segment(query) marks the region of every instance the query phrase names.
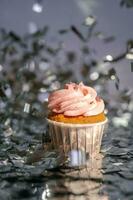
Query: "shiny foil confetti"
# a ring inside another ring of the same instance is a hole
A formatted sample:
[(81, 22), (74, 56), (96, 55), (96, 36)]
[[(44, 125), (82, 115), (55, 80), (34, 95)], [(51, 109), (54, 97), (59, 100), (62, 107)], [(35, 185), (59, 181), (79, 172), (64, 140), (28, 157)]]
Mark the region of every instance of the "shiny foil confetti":
[(24, 108), (24, 112), (29, 113), (30, 111), (30, 104), (29, 103), (25, 103)]
[(133, 72), (133, 62), (131, 62), (131, 72)]

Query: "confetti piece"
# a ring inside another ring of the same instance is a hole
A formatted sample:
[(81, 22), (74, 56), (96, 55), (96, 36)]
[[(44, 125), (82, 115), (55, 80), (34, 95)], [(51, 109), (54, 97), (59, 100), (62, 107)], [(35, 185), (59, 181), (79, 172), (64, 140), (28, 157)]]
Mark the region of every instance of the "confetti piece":
[(29, 113), (30, 111), (30, 104), (29, 103), (25, 103), (24, 108), (24, 112)]
[(133, 62), (131, 62), (131, 72), (133, 72)]
[(85, 25), (88, 26), (92, 26), (96, 21), (94, 17), (92, 16), (88, 16), (85, 20)]

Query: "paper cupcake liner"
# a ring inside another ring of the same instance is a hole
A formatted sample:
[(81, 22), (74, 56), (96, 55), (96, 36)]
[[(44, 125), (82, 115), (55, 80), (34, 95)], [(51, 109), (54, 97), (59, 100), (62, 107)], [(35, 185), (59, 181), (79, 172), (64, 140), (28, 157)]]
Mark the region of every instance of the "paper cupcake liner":
[(47, 119), (49, 126), (49, 131), (51, 138), (52, 144), (54, 149), (58, 149), (63, 151), (65, 156), (68, 157), (69, 161), (73, 165), (81, 164), (86, 163), (87, 159), (93, 157), (97, 154), (99, 153), (101, 145), (102, 137), (106, 127), (107, 123), (107, 119), (103, 122), (101, 122), (93, 124), (71, 124), (59, 122), (54, 121)]

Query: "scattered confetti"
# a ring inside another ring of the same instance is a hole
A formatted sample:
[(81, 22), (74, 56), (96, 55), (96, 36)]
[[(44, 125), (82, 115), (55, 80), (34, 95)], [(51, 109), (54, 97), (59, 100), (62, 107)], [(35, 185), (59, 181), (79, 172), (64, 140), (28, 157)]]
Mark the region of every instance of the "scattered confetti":
[(133, 60), (133, 52), (130, 53), (130, 52), (126, 54), (126, 58), (129, 60)]
[[(132, 59), (133, 50), (132, 52), (133, 40), (127, 41), (126, 51), (119, 54), (115, 57), (111, 55), (106, 55), (105, 62), (97, 59), (98, 51), (90, 46), (86, 36), (90, 29), (89, 36), (96, 36), (92, 29), (96, 23), (94, 17), (88, 16), (86, 19), (86, 25), (82, 31), (74, 25), (67, 29), (58, 32), (58, 37), (62, 37), (60, 42), (54, 39), (49, 43), (49, 37), (45, 37), (49, 30), (48, 25), (39, 30), (34, 24), (31, 24), (32, 31), (24, 36), (20, 36), (12, 31), (9, 32), (0, 28), (0, 39), (1, 47), (0, 56), (1, 60), (0, 69), (0, 149), (0, 193), (1, 199), (44, 199), (48, 198), (59, 199), (67, 198), (70, 195), (72, 199), (79, 198), (91, 198), (91, 190), (98, 195), (93, 199), (107, 199), (109, 198), (120, 199), (132, 198), (133, 194), (132, 188), (133, 170), (132, 171), (133, 163), (133, 137), (132, 133), (133, 123), (133, 107), (132, 90), (124, 89), (118, 90), (113, 96), (107, 86), (111, 79), (118, 89), (120, 85), (120, 81), (113, 64), (124, 59)], [(62, 155), (62, 151), (58, 152), (52, 149), (48, 128), (45, 118), (47, 115), (48, 94), (52, 91), (63, 87), (64, 83), (72, 81), (79, 82), (79, 79), (90, 86), (94, 86), (98, 94), (104, 97), (106, 108), (104, 112), (108, 117), (108, 127), (103, 138), (101, 151), (104, 155), (99, 166), (96, 161), (91, 169), (79, 170), (74, 170), (64, 169), (63, 166), (65, 159)], [(72, 31), (74, 36), (80, 39), (80, 47), (78, 52), (73, 50), (73, 46), (68, 52), (67, 45), (62, 39), (68, 31)], [(112, 36), (106, 37), (101, 31), (96, 35), (104, 42), (110, 42), (114, 39)], [(39, 5), (33, 7), (33, 10), (38, 13), (43, 11), (41, 0), (36, 0), (34, 4), (38, 3)], [(99, 197), (99, 190), (109, 196), (105, 198), (100, 193)], [(131, 60), (131, 71), (133, 71), (132, 62)]]
[(94, 72), (90, 74), (90, 79), (94, 81), (98, 79), (99, 77), (99, 73), (95, 72)]
[(39, 2), (35, 2), (37, 3), (34, 3), (32, 9), (34, 12), (41, 13), (43, 11), (43, 7), (42, 6)]
[(88, 16), (85, 20), (85, 25), (90, 26), (92, 26), (96, 21), (94, 17), (92, 16)]
[(131, 62), (131, 72), (133, 72), (133, 62)]
[(105, 58), (105, 60), (111, 62), (109, 61), (113, 61), (113, 57), (111, 55), (107, 55)]
[(13, 133), (13, 129), (11, 127), (7, 127), (9, 128), (5, 128), (7, 129), (3, 132), (5, 137), (8, 137), (12, 135)]
[(30, 104), (29, 103), (25, 103), (24, 108), (24, 112), (29, 113), (30, 111)]
[(0, 66), (0, 71), (4, 70), (3, 69), (3, 66), (1, 64)]

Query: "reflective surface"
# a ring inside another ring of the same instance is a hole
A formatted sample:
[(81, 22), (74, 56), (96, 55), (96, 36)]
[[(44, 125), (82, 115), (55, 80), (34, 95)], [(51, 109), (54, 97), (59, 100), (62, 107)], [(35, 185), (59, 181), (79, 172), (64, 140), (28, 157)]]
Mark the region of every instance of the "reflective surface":
[[(88, 167), (77, 169), (64, 168), (62, 164), (65, 160), (63, 155), (58, 151), (51, 151), (50, 141), (46, 134), (42, 136), (41, 132), (46, 124), (36, 120), (36, 124), (34, 128), (32, 119), (27, 125), (29, 134), (24, 136), (20, 132), (18, 136), (15, 132), (12, 135), (12, 131), (9, 127), (5, 132), (8, 135), (1, 137), (1, 149), (0, 154), (1, 158), (0, 165), (1, 180), (0, 185), (0, 189), (1, 199), (36, 199), (45, 200), (49, 199), (53, 200), (60, 199), (73, 199), (77, 200), (92, 199), (100, 200), (113, 199), (127, 199), (129, 200), (133, 198), (133, 193), (132, 189), (133, 183), (133, 173), (132, 169), (133, 163), (132, 159), (133, 153), (133, 137), (130, 129), (133, 125), (131, 120), (129, 123), (129, 127), (114, 127), (110, 118), (110, 124), (106, 135), (104, 135), (101, 153), (96, 156), (89, 164)], [(36, 134), (31, 136), (30, 132), (31, 129), (36, 130)], [(26, 129), (26, 122), (24, 126)], [(42, 140), (42, 145), (40, 144)]]

